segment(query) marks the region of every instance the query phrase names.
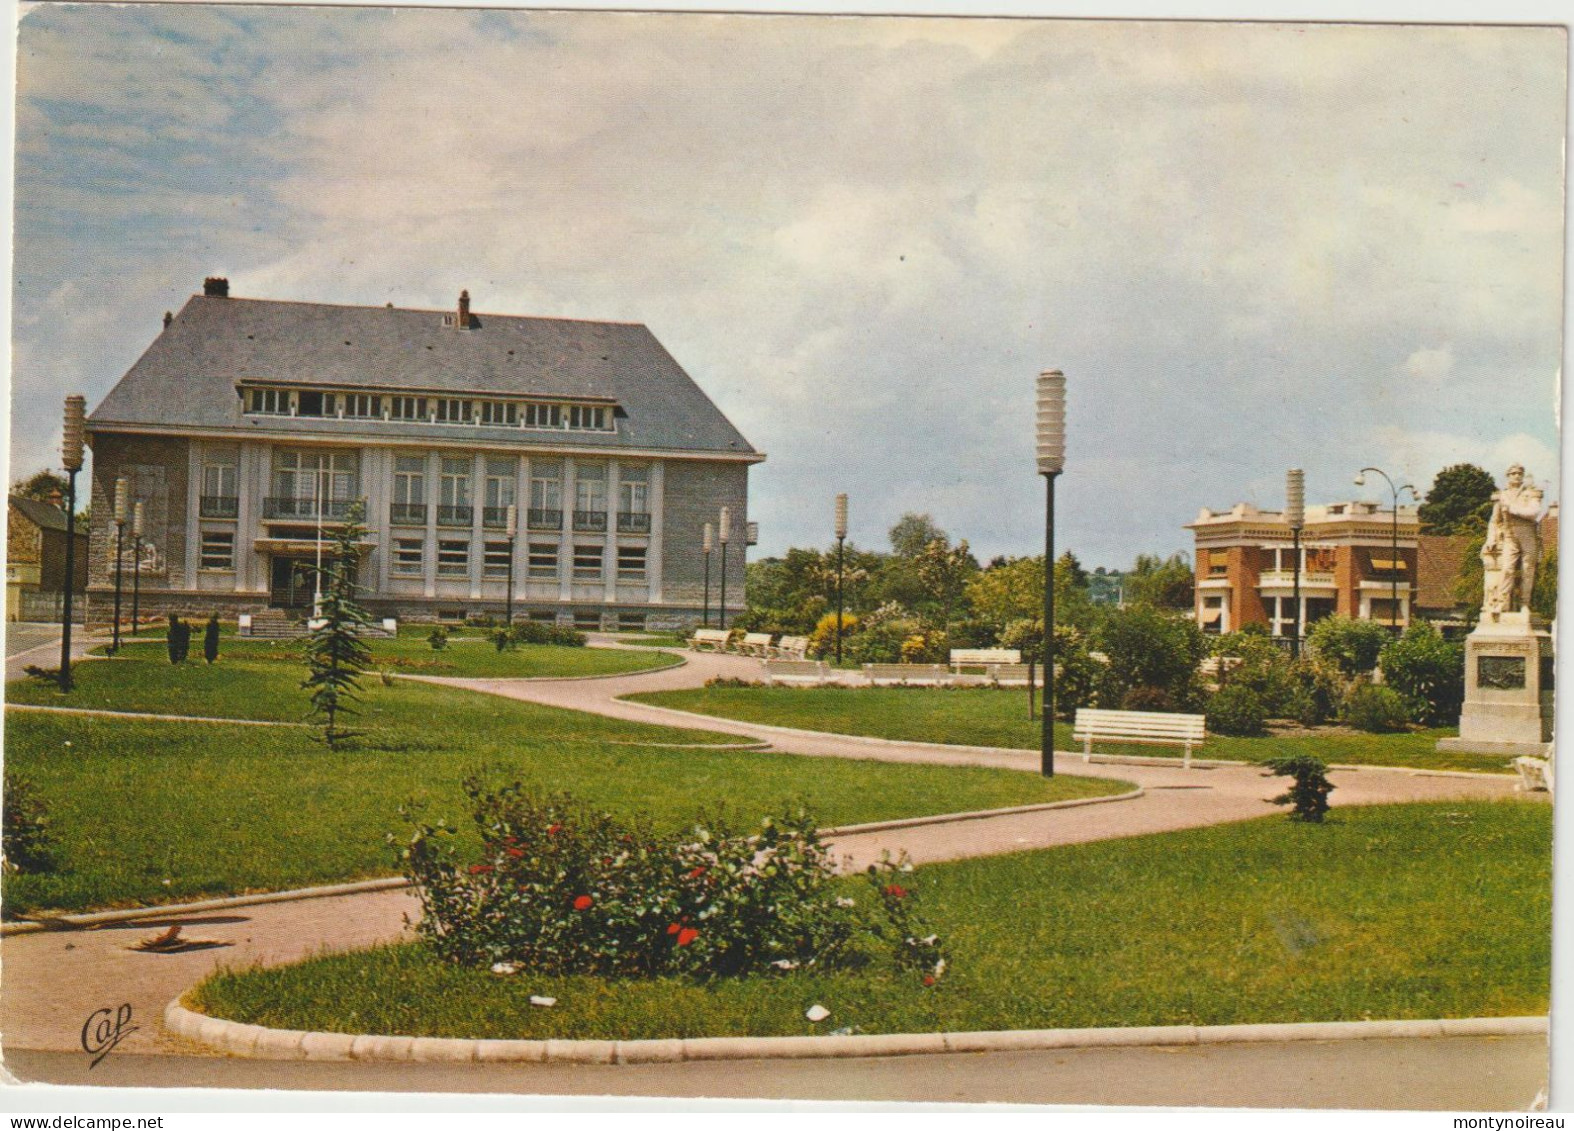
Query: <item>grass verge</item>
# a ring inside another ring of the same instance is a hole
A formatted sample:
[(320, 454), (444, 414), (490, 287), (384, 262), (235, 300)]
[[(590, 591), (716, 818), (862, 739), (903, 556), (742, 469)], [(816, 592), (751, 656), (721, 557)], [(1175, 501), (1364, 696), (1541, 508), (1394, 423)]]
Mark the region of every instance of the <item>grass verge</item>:
[[(819, 731), (928, 742), (1026, 749), (1039, 748), (1042, 722), (1027, 720), (1025, 690), (991, 689), (722, 687), (644, 693), (628, 697), (636, 701), (730, 719)], [(1437, 751), (1437, 739), (1457, 733), (1444, 728), (1397, 734), (1333, 734), (1285, 737), (1245, 738), (1211, 735), (1194, 756), (1252, 762), (1265, 758), (1308, 754), (1331, 764), (1380, 765), (1424, 769), (1512, 772), (1511, 760), (1502, 756)], [(1104, 743), (1095, 744), (1095, 753), (1181, 757), (1180, 747)], [(1059, 750), (1075, 750), (1069, 723), (1056, 723), (1056, 745)]]
[[(3, 877), (5, 912), (116, 906), (287, 888), (394, 873), (384, 834), (405, 829), (398, 810), (409, 799), (457, 820), (464, 812), (460, 782), (472, 772), (573, 794), (617, 813), (647, 812), (668, 828), (692, 818), (702, 808), (725, 802), (747, 819), (801, 800), (827, 825), (990, 808), (1120, 792), (1123, 784), (1061, 776), (1051, 781), (1017, 771), (810, 758), (771, 752), (663, 748), (660, 744), (730, 744), (736, 736), (643, 725), (409, 681), (384, 686), (373, 674), (351, 725), (365, 731), (349, 748), (330, 753), (311, 727), (256, 728), (14, 712), (7, 717), (6, 770), (33, 781), (46, 805), (59, 851), (55, 872)], [(300, 664), (272, 654), (243, 657), (237, 652), (215, 666), (127, 658), (80, 664), (73, 706), (224, 717), (300, 720), (306, 705)], [(54, 690), (11, 684), (18, 698), (62, 702)]]
[[(879, 970), (822, 977), (804, 974), (699, 984), (676, 979), (616, 983), (587, 977), (498, 976), (443, 965), (420, 943), (327, 957), (276, 969), (219, 973), (195, 991), (194, 1006), (217, 1016), (277, 1028), (467, 1038), (658, 1038), (822, 1033), (847, 1026), (862, 1033), (1531, 1015), (1547, 1011), (1550, 988), (1551, 807), (1526, 801), (1433, 803), (1335, 810), (1324, 825), (1301, 825), (1279, 815), (1237, 824), (922, 867), (914, 876), (927, 919), (951, 951), (948, 974), (933, 989)], [(819, 1002), (832, 1012), (819, 1026), (805, 1021), (804, 1010)], [(531, 1007), (531, 993), (557, 997), (553, 1010)]]

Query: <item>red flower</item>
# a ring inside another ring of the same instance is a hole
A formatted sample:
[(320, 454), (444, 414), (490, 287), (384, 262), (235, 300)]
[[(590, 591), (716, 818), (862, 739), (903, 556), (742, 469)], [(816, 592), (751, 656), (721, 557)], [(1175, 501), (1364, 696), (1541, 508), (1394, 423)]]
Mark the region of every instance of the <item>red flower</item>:
[(515, 847), (511, 847), (505, 850), (509, 856), (516, 859), (523, 858), (525, 854), (523, 850)]
[(548, 835), (556, 835), (561, 829), (561, 824), (552, 824), (547, 831)]
[(896, 899), (900, 899), (904, 898), (909, 894), (908, 890), (896, 884), (887, 885), (883, 890), (885, 894)]
[(587, 895), (580, 895), (574, 900), (573, 905), (575, 910), (582, 911), (589, 909), (594, 902), (591, 896)]
[(704, 875), (706, 870), (705, 866), (697, 866), (688, 874), (690, 879), (696, 879)]
[(474, 875), (490, 873), (493, 871), (493, 866), (489, 864), (475, 864), (468, 869), (470, 875)]
[(677, 935), (683, 928), (677, 923), (671, 923), (667, 929), (666, 933), (669, 935)]
[(922, 980), (924, 986), (932, 986), (936, 984), (936, 978), (932, 975), (925, 975)]
[(687, 946), (697, 938), (700, 932), (697, 929), (689, 927), (680, 930), (677, 937), (677, 946), (682, 947)]

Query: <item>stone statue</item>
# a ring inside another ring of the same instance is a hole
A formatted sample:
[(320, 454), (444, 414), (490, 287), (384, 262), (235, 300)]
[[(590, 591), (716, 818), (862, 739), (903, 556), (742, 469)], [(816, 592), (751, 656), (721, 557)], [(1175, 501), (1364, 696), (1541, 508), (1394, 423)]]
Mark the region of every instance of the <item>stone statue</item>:
[(1504, 612), (1529, 609), (1540, 553), (1538, 521), (1542, 508), (1543, 492), (1527, 479), (1523, 467), (1517, 464), (1506, 470), (1507, 485), (1494, 493), (1492, 512), (1481, 554), (1484, 568), (1483, 613), (1494, 617)]

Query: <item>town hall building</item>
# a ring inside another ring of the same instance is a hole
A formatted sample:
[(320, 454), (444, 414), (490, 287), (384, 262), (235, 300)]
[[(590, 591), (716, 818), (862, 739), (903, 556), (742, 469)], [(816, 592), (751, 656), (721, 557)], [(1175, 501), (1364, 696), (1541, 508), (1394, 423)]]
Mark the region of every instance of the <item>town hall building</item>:
[[(763, 460), (644, 325), (472, 313), (467, 292), (449, 312), (231, 298), (227, 280), (214, 278), (179, 311), (88, 419), (93, 460), (90, 598), (99, 617), (115, 582), (114, 482), (122, 476), (145, 513), (139, 579), (143, 609), (231, 615), (278, 607), (304, 616), (312, 601), (311, 565), (357, 504), (366, 530), (355, 569), (366, 607), (379, 616), (437, 620), (503, 612), (511, 590), (514, 615), (593, 628), (684, 627), (700, 620), (706, 600), (704, 526), (714, 531), (708, 601), (714, 615), (723, 553), (729, 557), (728, 610), (742, 609), (749, 467)], [(132, 569), (130, 528), (125, 530), (123, 570)], [(732, 526), (725, 546), (718, 535), (724, 507)]]

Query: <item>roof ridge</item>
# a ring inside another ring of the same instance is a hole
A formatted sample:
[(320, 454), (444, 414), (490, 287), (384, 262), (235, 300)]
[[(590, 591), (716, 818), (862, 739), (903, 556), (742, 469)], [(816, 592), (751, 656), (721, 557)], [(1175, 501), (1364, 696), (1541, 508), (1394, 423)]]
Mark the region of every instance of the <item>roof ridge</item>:
[[(218, 296), (193, 293), (189, 299), (211, 299), (218, 303), (255, 303), (281, 305), (295, 305), (375, 312), (384, 311), (429, 314), (453, 314), (453, 309), (327, 302), (296, 299), (281, 299), (256, 296)], [(472, 309), (472, 317), (508, 318), (513, 319), (633, 327), (649, 330), (648, 323), (629, 320), (492, 312)]]

